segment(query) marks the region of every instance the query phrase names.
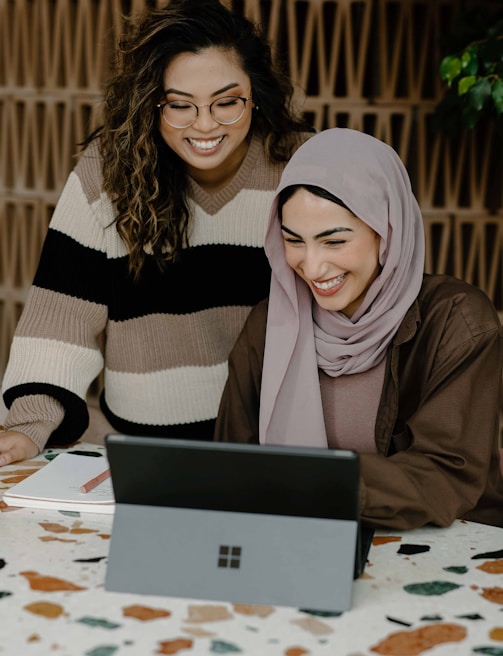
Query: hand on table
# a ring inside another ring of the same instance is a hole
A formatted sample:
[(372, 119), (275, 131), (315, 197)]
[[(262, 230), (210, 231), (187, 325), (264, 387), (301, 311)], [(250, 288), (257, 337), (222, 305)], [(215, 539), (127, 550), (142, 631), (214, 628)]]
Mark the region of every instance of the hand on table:
[(16, 462), (34, 457), (39, 454), (39, 449), (31, 439), (24, 434), (17, 431), (11, 431), (7, 430), (0, 433), (0, 466), (4, 466)]

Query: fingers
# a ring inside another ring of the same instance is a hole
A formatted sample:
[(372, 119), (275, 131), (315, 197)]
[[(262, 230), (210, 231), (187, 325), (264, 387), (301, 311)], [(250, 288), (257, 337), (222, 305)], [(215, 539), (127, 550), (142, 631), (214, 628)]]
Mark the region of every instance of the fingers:
[(35, 443), (30, 438), (23, 434), (16, 431), (5, 431), (0, 434), (0, 467), (22, 460), (28, 459), (37, 455), (39, 451)]
[(0, 467), (10, 464), (13, 462), (16, 462), (17, 459), (10, 449), (9, 451), (1, 452), (0, 455)]

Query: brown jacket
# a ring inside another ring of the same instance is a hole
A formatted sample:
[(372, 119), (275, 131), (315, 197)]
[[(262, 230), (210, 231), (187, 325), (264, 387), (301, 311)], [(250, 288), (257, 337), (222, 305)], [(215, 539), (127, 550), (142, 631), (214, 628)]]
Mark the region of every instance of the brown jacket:
[[(408, 529), (431, 523), (448, 527), (456, 517), (503, 527), (503, 481), (499, 467), (499, 414), (502, 397), (503, 331), (494, 308), (486, 295), (477, 288), (452, 277), (425, 275), (419, 296), (407, 313), (394, 338), (387, 357), (385, 378), (375, 428), (376, 454), (361, 454), (361, 515), (364, 523), (397, 529)], [(215, 435), (215, 440), (257, 443), (260, 389), (267, 313), (267, 299), (253, 309), (230, 356), (228, 380), (222, 397)]]

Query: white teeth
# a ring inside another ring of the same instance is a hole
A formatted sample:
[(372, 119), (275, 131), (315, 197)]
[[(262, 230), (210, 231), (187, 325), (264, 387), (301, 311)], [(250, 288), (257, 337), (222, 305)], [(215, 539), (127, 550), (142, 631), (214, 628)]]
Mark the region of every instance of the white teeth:
[(189, 143), (195, 148), (202, 150), (209, 150), (216, 147), (223, 139), (225, 137), (221, 137), (210, 140), (200, 140), (188, 138)]
[(330, 281), (324, 282), (319, 282), (313, 281), (313, 285), (317, 288), (322, 290), (326, 290), (330, 289), (334, 287), (342, 282), (346, 275), (346, 273), (344, 273), (335, 278)]

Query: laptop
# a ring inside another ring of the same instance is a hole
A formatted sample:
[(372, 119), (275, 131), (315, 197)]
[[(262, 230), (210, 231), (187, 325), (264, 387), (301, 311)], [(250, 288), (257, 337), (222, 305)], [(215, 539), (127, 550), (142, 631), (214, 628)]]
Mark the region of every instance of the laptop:
[(359, 456), (351, 451), (299, 447), (269, 446), (113, 435), (105, 437), (116, 504), (104, 589), (111, 591), (266, 605), (289, 606), (320, 611), (341, 612), (351, 609), (353, 580), (363, 572), (373, 532), (361, 529), (359, 519)]

